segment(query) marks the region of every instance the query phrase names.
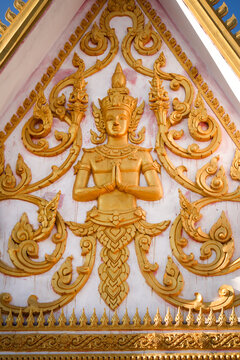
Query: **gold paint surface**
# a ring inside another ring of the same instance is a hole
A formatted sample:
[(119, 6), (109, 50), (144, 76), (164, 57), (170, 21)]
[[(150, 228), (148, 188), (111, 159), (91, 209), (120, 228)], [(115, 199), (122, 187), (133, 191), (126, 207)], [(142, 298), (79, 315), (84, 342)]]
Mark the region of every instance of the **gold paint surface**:
[[(89, 32), (85, 32), (104, 3), (97, 3), (71, 39), (71, 43), (65, 43), (65, 53), (54, 60), (55, 68), (51, 67), (24, 108), (19, 108), (19, 117), (5, 128), (0, 145), (0, 201), (12, 199), (28, 202), (37, 206), (39, 227), (35, 229), (24, 212), (9, 234), (8, 251), (12, 266), (0, 261), (0, 270), (4, 275), (18, 277), (36, 275), (47, 272), (61, 259), (64, 252), (69, 231), (81, 238), (80, 245), (84, 264), (77, 268), (77, 277), (73, 279), (72, 255), (68, 256), (52, 275), (51, 286), (57, 296), (55, 300), (43, 303), (33, 294), (29, 294), (27, 304), (16, 305), (12, 303), (11, 294), (5, 293), (0, 294), (0, 309), (5, 316), (0, 323), (0, 351), (36, 352), (77, 351), (87, 352), (100, 351), (200, 350), (239, 350), (239, 332), (222, 332), (229, 329), (240, 330), (234, 307), (240, 305), (240, 295), (235, 293), (231, 285), (224, 284), (219, 288), (217, 296), (211, 301), (205, 301), (199, 291), (192, 300), (182, 297), (184, 278), (172, 256), (188, 271), (201, 276), (225, 275), (240, 268), (239, 259), (232, 261), (234, 250), (231, 222), (224, 211), (206, 234), (196, 223), (201, 217), (201, 208), (222, 201), (240, 202), (240, 188), (229, 193), (226, 173), (216, 152), (222, 140), (221, 130), (216, 118), (208, 114), (204, 100), (214, 108), (219, 118), (227, 123), (226, 127), (235, 143), (239, 145), (237, 133), (217, 101), (210, 92), (196, 70), (183, 54), (171, 35), (153, 12), (149, 3), (141, 0), (141, 6), (152, 21), (145, 23), (143, 12), (133, 0), (116, 2), (109, 0), (100, 17), (99, 24), (93, 24)], [(88, 106), (87, 84), (85, 80), (110, 64), (119, 50), (119, 40), (110, 25), (111, 18), (128, 15), (132, 20), (134, 27), (128, 28), (120, 50), (130, 68), (146, 76), (146, 81), (150, 80), (149, 105), (155, 117), (158, 128), (155, 148), (159, 161), (153, 161), (150, 149), (143, 148), (140, 144), (144, 140), (145, 128), (137, 130), (144, 108), (144, 103), (138, 105), (138, 99), (129, 94), (126, 77), (119, 63), (112, 76), (112, 84), (107, 96), (98, 101), (100, 108), (92, 104), (92, 112), (98, 133), (91, 129), (91, 141), (95, 146), (84, 150), (81, 160), (76, 163), (82, 146), (81, 124)], [(137, 204), (137, 200), (154, 201), (161, 199), (163, 192), (159, 174), (162, 166), (171, 178), (185, 189), (197, 194), (201, 198), (192, 203), (179, 191), (180, 212), (171, 225), (170, 242), (172, 253), (168, 258), (162, 281), (156, 278), (157, 263), (151, 264), (147, 257), (153, 238), (166, 230), (170, 223), (168, 219), (156, 224), (149, 224), (145, 219), (145, 213)], [(127, 310), (121, 322), (116, 310), (129, 293), (127, 281), (130, 270), (128, 263), (128, 244), (134, 240), (138, 264), (143, 277), (153, 292), (178, 309), (175, 320), (168, 309), (163, 321), (158, 310), (153, 320), (147, 311), (142, 320), (137, 310), (131, 322)], [(22, 141), (27, 151), (36, 156), (51, 157), (68, 152), (66, 158), (60, 166), (53, 165), (50, 173), (44, 178), (33, 183), (31, 171), (21, 155), (17, 158), (15, 175), (10, 165), (4, 163), (4, 142), (34, 102), (33, 114), (22, 127)], [(97, 200), (97, 205), (87, 213), (85, 223), (81, 224), (62, 218), (57, 209), (60, 193), (49, 202), (31, 193), (47, 187), (65, 175), (73, 166), (76, 177), (73, 189), (73, 200), (81, 202)], [(68, 320), (62, 308), (74, 299), (89, 279), (94, 265), (97, 240), (102, 245), (101, 256), (102, 262), (98, 270), (100, 279), (99, 292), (108, 307), (116, 312), (110, 320), (105, 310), (100, 320), (94, 311), (89, 322), (83, 309), (81, 317), (77, 319), (74, 311)], [(145, 67), (141, 60), (133, 58), (132, 47), (140, 55), (150, 56), (160, 52), (162, 38), (184, 63), (183, 67), (191, 73), (190, 80), (187, 76), (162, 71), (168, 60), (164, 53), (160, 53), (152, 68)], [(73, 72), (53, 86), (47, 99), (43, 91), (78, 41), (84, 53), (97, 57), (95, 63), (88, 68), (75, 52), (72, 58)], [(190, 179), (184, 167), (175, 165), (171, 162), (169, 152), (178, 157), (196, 161), (204, 159), (205, 163), (197, 169), (194, 180)], [(200, 263), (191, 255), (183, 253), (188, 241), (182, 235), (183, 230), (195, 241), (202, 244), (199, 259), (208, 260), (213, 252), (216, 256), (213, 262)], [(38, 243), (50, 237), (55, 246), (53, 254), (46, 254), (44, 261), (38, 263)], [(69, 127), (66, 132), (55, 131), (56, 146), (51, 147), (47, 139), (51, 133), (54, 118), (64, 122)], [(177, 143), (185, 134), (180, 128), (184, 121), (191, 138), (185, 148)], [(230, 173), (238, 181), (239, 155), (237, 150)], [(92, 331), (88, 334), (48, 333), (56, 331)], [(180, 88), (184, 93), (184, 100), (173, 97)], [(123, 330), (120, 334), (104, 334), (99, 331)], [(140, 173), (145, 176), (146, 186), (139, 186)], [(89, 176), (93, 174), (94, 186), (89, 187)], [(225, 314), (225, 310), (233, 307), (229, 319)], [(54, 312), (61, 308), (61, 315), (56, 320)], [(63, 90), (68, 87), (72, 88), (67, 98)], [(198, 94), (194, 96), (194, 86), (197, 82)], [(189, 311), (184, 321), (182, 309)], [(186, 329), (196, 332), (175, 332)], [(156, 331), (170, 329), (172, 333)], [(220, 311), (218, 318), (213, 312)], [(100, 61), (97, 56), (105, 54)], [(216, 332), (201, 332), (208, 329)], [(26, 330), (28, 335), (19, 333)]]

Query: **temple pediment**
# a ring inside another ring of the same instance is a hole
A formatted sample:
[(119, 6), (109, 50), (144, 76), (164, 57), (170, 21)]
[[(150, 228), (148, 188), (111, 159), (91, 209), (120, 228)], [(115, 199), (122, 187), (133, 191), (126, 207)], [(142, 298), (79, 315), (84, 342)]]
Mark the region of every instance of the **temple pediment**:
[[(156, 1), (112, 0), (74, 2), (70, 10), (64, 2), (57, 6), (55, 2), (49, 4), (36, 26), (2, 70), (2, 75), (7, 85), (3, 97), (0, 139), (0, 189), (1, 211), (0, 285), (1, 335), (0, 350), (8, 360), (13, 352), (39, 354), (49, 352), (48, 358), (59, 352), (64, 356), (71, 356), (75, 353), (131, 358), (149, 352), (148, 358), (174, 351), (181, 356), (187, 351), (198, 350), (198, 355), (239, 349), (238, 316), (240, 255), (238, 221), (240, 194), (240, 147), (239, 102), (198, 38), (194, 43), (194, 34), (188, 37), (184, 29), (180, 29), (184, 16), (169, 13), (171, 8)], [(59, 5), (59, 20), (46, 41), (46, 47), (38, 51), (49, 22)], [(41, 32), (36, 52), (31, 53), (31, 43), (35, 50), (36, 28)], [(14, 67), (18, 59), (24, 69)], [(27, 48), (26, 60), (22, 54)]]

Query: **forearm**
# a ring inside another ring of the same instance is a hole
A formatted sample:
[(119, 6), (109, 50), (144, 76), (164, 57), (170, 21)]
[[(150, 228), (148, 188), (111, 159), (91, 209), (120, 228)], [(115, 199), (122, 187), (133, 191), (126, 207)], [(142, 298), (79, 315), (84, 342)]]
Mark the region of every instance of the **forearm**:
[(87, 188), (83, 188), (73, 189), (73, 199), (76, 201), (83, 201), (81, 202), (96, 200), (98, 197), (106, 192), (106, 190), (103, 186), (102, 188), (95, 186), (96, 187)]
[(154, 185), (145, 187), (130, 185), (128, 185), (123, 191), (134, 196), (139, 199), (143, 200), (152, 201), (160, 200), (162, 197), (162, 188)]

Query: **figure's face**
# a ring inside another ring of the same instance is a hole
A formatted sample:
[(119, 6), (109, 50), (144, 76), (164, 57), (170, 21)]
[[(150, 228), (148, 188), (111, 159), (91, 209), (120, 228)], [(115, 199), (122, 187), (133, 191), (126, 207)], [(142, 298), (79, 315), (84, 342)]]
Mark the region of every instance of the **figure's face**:
[(123, 109), (110, 109), (106, 111), (105, 115), (106, 131), (109, 136), (115, 137), (119, 137), (123, 136), (127, 134), (130, 122), (130, 114), (127, 110)]

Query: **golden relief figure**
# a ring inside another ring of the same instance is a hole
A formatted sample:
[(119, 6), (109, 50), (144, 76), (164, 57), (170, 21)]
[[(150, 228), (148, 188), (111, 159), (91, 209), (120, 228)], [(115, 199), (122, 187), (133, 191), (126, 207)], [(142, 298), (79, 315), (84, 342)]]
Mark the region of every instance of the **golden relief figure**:
[[(112, 87), (108, 92), (108, 96), (99, 101), (100, 105), (100, 110), (93, 105), (93, 112), (96, 124), (101, 133), (99, 140), (93, 131), (91, 140), (95, 143), (100, 143), (104, 141), (107, 133), (107, 143), (85, 150), (82, 158), (75, 167), (76, 178), (73, 190), (73, 198), (77, 201), (86, 201), (97, 200), (97, 205), (87, 214), (87, 221), (98, 225), (95, 229), (95, 236), (103, 246), (101, 253), (103, 263), (99, 268), (99, 274), (101, 281), (99, 289), (102, 298), (111, 309), (116, 309), (128, 294), (128, 286), (126, 282), (129, 272), (129, 267), (127, 263), (129, 252), (126, 246), (141, 233), (143, 234), (151, 228), (153, 236), (160, 234), (169, 225), (168, 221), (158, 224), (148, 224), (145, 220), (145, 213), (137, 204), (137, 199), (152, 201), (161, 199), (163, 194), (161, 182), (157, 174), (160, 170), (160, 165), (151, 158), (150, 149), (127, 143), (129, 137), (133, 143), (139, 143), (144, 140), (143, 130), (138, 137), (134, 137), (137, 125), (143, 112), (144, 103), (137, 108), (137, 100), (130, 96), (120, 64), (118, 64), (112, 78)], [(140, 186), (139, 181), (141, 172), (147, 181), (147, 186)], [(89, 174), (93, 175), (95, 186), (88, 188)], [(81, 226), (71, 222), (69, 225), (72, 230), (78, 231)]]

